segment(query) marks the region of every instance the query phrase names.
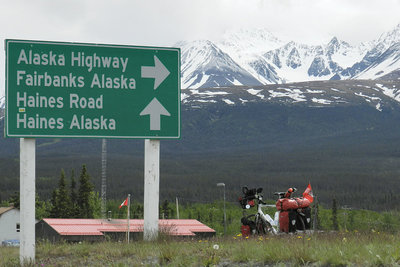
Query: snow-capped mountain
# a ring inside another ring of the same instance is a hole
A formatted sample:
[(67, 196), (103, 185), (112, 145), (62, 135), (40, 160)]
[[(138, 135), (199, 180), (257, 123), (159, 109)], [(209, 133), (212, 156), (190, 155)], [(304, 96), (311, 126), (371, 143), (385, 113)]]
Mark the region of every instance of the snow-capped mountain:
[(398, 75), (394, 75), (400, 68), (399, 52), (400, 32), (400, 24), (393, 30), (381, 35), (379, 39), (353, 46), (346, 42), (333, 37), (328, 44), (314, 45), (309, 45), (298, 43), (293, 41), (286, 43), (276, 37), (265, 29), (231, 31), (224, 35), (220, 42), (204, 41), (186, 42), (178, 44), (182, 49), (182, 88), (198, 88), (226, 86), (230, 84), (243, 85), (252, 85), (257, 84), (256, 80), (262, 84), (276, 84), (307, 81), (349, 79), (377, 79), (383, 77), (393, 77), (397, 79)]
[(0, 108), (4, 109), (5, 107), (5, 96), (1, 96), (3, 97), (0, 97)]
[(217, 42), (217, 46), (219, 47), (228, 54), (242, 67), (263, 84), (272, 83), (280, 83), (284, 82), (277, 74), (276, 70), (274, 68), (262, 55), (272, 49), (278, 48), (284, 44), (284, 42), (280, 40), (267, 30), (262, 28), (258, 29), (250, 30), (241, 29), (237, 31), (229, 31), (224, 34), (222, 41)]
[(0, 120), (4, 117), (5, 101), (5, 96), (0, 96)]
[(255, 78), (234, 61), (229, 55), (225, 53), (214, 44), (212, 42), (205, 40), (200, 40), (192, 42), (182, 42), (178, 44), (182, 49), (181, 61), (182, 63), (181, 71), (182, 79), (182, 88), (213, 87), (237, 85), (261, 85), (262, 83)]
[(375, 42), (373, 47), (366, 55), (363, 59), (357, 66), (365, 67), (353, 76), (354, 78), (359, 79), (376, 79), (384, 76), (396, 71), (400, 70), (400, 23), (396, 28), (389, 32), (382, 34), (379, 39)]
[(264, 54), (265, 58), (274, 65), (277, 70), (279, 77), (283, 77), (285, 82), (295, 82), (315, 80), (328, 80), (335, 76), (335, 74), (339, 72), (356, 60), (362, 58), (365, 53), (363, 50), (357, 47), (353, 47), (344, 41), (340, 41), (335, 36), (328, 44), (313, 46), (290, 42), (282, 47), (268, 52)]
[(394, 44), (382, 53), (377, 54), (369, 63), (365, 69), (360, 73), (355, 75), (354, 78), (361, 79), (376, 79), (382, 77), (395, 71), (400, 69), (400, 42)]

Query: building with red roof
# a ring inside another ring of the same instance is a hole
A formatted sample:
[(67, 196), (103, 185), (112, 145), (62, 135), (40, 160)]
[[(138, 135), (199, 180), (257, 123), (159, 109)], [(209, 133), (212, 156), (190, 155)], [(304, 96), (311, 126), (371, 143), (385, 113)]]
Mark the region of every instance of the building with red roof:
[(19, 240), (20, 232), (20, 210), (12, 206), (9, 207), (0, 207), (0, 246), (4, 240)]
[[(83, 241), (123, 240), (125, 239), (128, 226), (126, 219), (57, 219), (50, 218), (43, 219), (36, 224), (36, 240), (46, 239), (54, 242), (62, 240), (74, 242)], [(159, 222), (159, 230), (161, 234), (180, 237), (210, 237), (215, 235), (215, 231), (209, 227), (194, 219), (161, 219)], [(131, 219), (129, 224), (130, 236), (133, 240), (141, 240), (143, 235), (143, 219)]]

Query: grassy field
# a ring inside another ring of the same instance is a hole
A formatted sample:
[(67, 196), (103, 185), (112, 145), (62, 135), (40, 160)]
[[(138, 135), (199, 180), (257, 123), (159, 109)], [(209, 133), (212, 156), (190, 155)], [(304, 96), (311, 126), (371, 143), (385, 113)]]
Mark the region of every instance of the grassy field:
[[(75, 244), (61, 243), (57, 244), (45, 243), (38, 244), (36, 250), (36, 262), (29, 266), (400, 266), (400, 236), (386, 233), (374, 232), (364, 233), (356, 232), (323, 233), (308, 235), (300, 234), (243, 238), (239, 235), (220, 238), (197, 240), (179, 240), (161, 239), (155, 242), (134, 242), (129, 244), (108, 242), (91, 244), (87, 243)], [(0, 266), (19, 266), (19, 248), (0, 247)]]

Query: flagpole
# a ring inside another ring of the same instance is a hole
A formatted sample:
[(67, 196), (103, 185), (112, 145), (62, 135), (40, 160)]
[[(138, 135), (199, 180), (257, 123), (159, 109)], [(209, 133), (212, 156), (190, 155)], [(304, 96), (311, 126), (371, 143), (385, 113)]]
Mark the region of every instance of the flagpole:
[(127, 218), (127, 242), (129, 245), (130, 226), (130, 194), (128, 194), (128, 203)]

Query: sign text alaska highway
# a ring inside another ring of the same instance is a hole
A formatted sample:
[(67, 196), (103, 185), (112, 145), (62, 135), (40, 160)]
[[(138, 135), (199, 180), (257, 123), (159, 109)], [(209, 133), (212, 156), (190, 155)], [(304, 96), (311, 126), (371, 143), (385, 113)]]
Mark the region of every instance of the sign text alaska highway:
[(111, 138), (180, 138), (180, 48), (144, 47), (111, 45), (16, 40), (6, 40), (6, 117), (5, 136), (26, 138), (45, 137), (88, 137)]

